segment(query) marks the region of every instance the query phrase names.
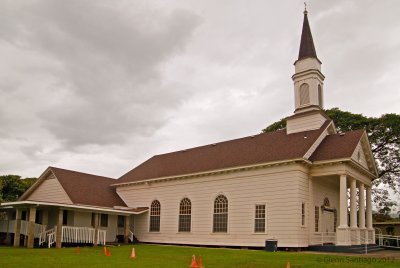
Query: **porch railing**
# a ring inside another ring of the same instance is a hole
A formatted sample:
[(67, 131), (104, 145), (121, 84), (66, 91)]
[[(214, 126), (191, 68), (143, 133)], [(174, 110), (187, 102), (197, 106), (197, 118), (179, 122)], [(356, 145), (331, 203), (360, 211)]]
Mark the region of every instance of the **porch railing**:
[(377, 233), (376, 237), (378, 241), (378, 245), (382, 247), (400, 249), (400, 236), (395, 236), (378, 234)]
[[(95, 241), (95, 237), (96, 229), (89, 227), (82, 227), (62, 226), (61, 242), (66, 243), (83, 243), (99, 245), (99, 244), (104, 245), (106, 244), (106, 238), (107, 230), (97, 229), (97, 241)], [(57, 230), (56, 225), (54, 228), (47, 230), (45, 225), (35, 223), (34, 232), (34, 237), (39, 239), (39, 246), (40, 246), (47, 242), (48, 246), (51, 247), (56, 241), (56, 236)], [(15, 220), (0, 220), (0, 232), (15, 233)], [(21, 224), (20, 235), (28, 235), (29, 222), (27, 221), (21, 220)], [(131, 241), (133, 237), (133, 233), (131, 233)]]
[(311, 244), (314, 245), (334, 244), (335, 244), (336, 240), (336, 233), (334, 232), (321, 232), (319, 233), (314, 233), (311, 240)]
[(49, 240), (49, 235), (54, 232), (55, 232), (56, 228), (57, 227), (50, 229), (46, 231), (47, 230), (43, 230), (39, 235), (39, 246), (41, 246), (45, 243), (47, 242), (48, 244)]
[(95, 234), (95, 229), (88, 227), (80, 227), (62, 226), (62, 242), (67, 243), (90, 243), (94, 244)]
[(23, 220), (21, 220), (21, 223), (20, 234), (24, 235), (28, 235), (28, 222)]
[(46, 231), (46, 225), (43, 225), (35, 223), (34, 233), (34, 237), (36, 238), (40, 238), (41, 234)]
[[(1, 221), (0, 222), (0, 232), (16, 233), (15, 232), (15, 224), (16, 220), (3, 220)], [(35, 238), (39, 238), (41, 233), (46, 230), (46, 226), (41, 224), (35, 223), (34, 232), (34, 236)], [(23, 235), (27, 236), (28, 234), (29, 222), (21, 219), (21, 223), (20, 234)]]
[(9, 232), (9, 220), (0, 220), (0, 232), (6, 233)]
[(78, 227), (66, 226), (62, 226), (62, 242), (65, 243), (81, 243), (96, 244), (100, 244), (105, 245), (106, 243), (106, 230), (97, 229), (97, 241), (95, 241), (95, 229), (90, 227)]
[(96, 245), (97, 243), (97, 245), (101, 244), (102, 245), (106, 245), (106, 230), (98, 229), (98, 237)]
[(50, 232), (49, 232), (47, 236), (48, 248), (52, 248), (51, 247), (56, 241), (57, 226), (56, 225), (53, 229), (49, 229), (52, 231)]

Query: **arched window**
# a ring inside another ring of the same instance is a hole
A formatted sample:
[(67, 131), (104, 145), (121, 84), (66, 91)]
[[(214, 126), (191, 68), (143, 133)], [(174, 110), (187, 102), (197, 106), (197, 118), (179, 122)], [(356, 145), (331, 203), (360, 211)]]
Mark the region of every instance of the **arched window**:
[(149, 231), (152, 232), (159, 232), (160, 230), (160, 222), (161, 206), (159, 201), (158, 200), (154, 200), (151, 204), (150, 213), (150, 224)]
[(307, 83), (303, 83), (300, 87), (300, 105), (302, 105), (309, 104), (310, 100), (309, 93), (309, 85)]
[(322, 89), (321, 85), (318, 85), (318, 95), (319, 105), (322, 109), (323, 107), (323, 102)]
[(220, 195), (215, 198), (214, 204), (213, 225), (213, 232), (227, 232), (228, 222), (228, 200), (224, 195)]
[(180, 203), (179, 214), (179, 224), (178, 231), (181, 232), (190, 232), (191, 230), (191, 203), (190, 199), (186, 198), (183, 198)]

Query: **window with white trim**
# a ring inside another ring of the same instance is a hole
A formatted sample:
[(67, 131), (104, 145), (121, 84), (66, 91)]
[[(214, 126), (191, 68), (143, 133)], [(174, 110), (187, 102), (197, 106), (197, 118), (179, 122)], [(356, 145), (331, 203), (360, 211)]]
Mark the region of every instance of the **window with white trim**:
[(319, 206), (315, 206), (315, 232), (318, 232), (319, 230), (319, 221), (320, 213)]
[(178, 231), (181, 232), (190, 232), (191, 230), (191, 203), (190, 199), (186, 198), (183, 198), (180, 203), (179, 214), (179, 222)]
[(266, 214), (266, 205), (264, 204), (256, 204), (255, 209), (255, 217), (254, 232), (257, 233), (263, 233), (265, 232)]
[(307, 204), (303, 203), (301, 205), (301, 225), (304, 226), (305, 226), (305, 217), (306, 209), (306, 205)]
[(151, 204), (150, 213), (150, 222), (149, 231), (152, 232), (159, 232), (160, 230), (160, 222), (161, 206), (159, 201), (158, 200), (154, 200)]
[(213, 232), (218, 233), (226, 233), (228, 228), (228, 200), (224, 195), (220, 195), (215, 198), (214, 203), (213, 224)]

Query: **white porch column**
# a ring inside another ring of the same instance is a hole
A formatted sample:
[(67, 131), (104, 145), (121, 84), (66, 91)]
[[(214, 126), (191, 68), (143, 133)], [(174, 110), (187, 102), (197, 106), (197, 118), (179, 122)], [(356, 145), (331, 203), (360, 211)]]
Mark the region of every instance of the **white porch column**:
[(347, 195), (347, 179), (346, 175), (340, 175), (340, 223), (339, 227), (343, 228), (347, 228), (348, 227), (347, 220), (347, 204), (348, 200)]
[(350, 182), (350, 227), (353, 228), (357, 228), (357, 215), (356, 196), (356, 181), (355, 179), (351, 179)]
[(339, 195), (340, 203), (339, 211), (340, 219), (339, 217), (340, 223), (336, 230), (336, 245), (351, 245), (350, 233), (350, 229), (348, 228), (347, 215), (348, 206), (347, 187), (347, 177), (345, 174), (341, 174), (343, 175), (340, 175), (340, 191)]
[(14, 229), (14, 247), (19, 247), (20, 245), (20, 240), (21, 222), (21, 218), (22, 210), (20, 208), (16, 208), (16, 217)]
[(364, 229), (365, 227), (365, 188), (363, 183), (360, 183), (359, 188), (359, 228)]
[(99, 222), (99, 213), (93, 213), (93, 216), (92, 216), (94, 220), (93, 219), (94, 223), (94, 226), (93, 226), (95, 230), (94, 242), (94, 246), (97, 246), (98, 244), (98, 238)]
[(130, 228), (130, 215), (126, 216), (124, 216), (124, 243), (129, 243), (130, 230), (129, 226)]
[(34, 235), (35, 227), (36, 211), (36, 207), (31, 207), (30, 210), (29, 214), (28, 231), (28, 236), (27, 247), (29, 248), (33, 248), (34, 244)]
[(369, 229), (373, 229), (372, 220), (372, 206), (371, 191), (371, 187), (366, 187), (366, 227)]
[(375, 230), (373, 229), (372, 218), (372, 205), (371, 190), (371, 186), (367, 186), (366, 189), (366, 223), (368, 240), (367, 243), (372, 244), (376, 243), (375, 242)]
[(61, 248), (62, 244), (62, 235), (63, 217), (63, 209), (59, 208), (58, 210), (57, 223), (56, 241), (56, 248)]

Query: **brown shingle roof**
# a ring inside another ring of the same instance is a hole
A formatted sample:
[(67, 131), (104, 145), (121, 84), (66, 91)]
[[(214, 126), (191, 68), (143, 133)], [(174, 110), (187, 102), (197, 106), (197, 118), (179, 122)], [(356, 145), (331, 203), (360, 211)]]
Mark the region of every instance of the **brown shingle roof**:
[(298, 60), (311, 57), (314, 58), (318, 59), (317, 56), (312, 36), (310, 26), (308, 21), (307, 12), (305, 10), (304, 15), (303, 26), (302, 31), (300, 47), (299, 51)]
[(48, 168), (53, 172), (68, 195), (73, 203), (77, 204), (104, 207), (123, 206), (127, 206), (116, 193), (115, 189), (109, 186), (117, 181), (114, 179), (89, 174), (52, 167)]
[(180, 151), (154, 156), (119, 178), (115, 183), (122, 183), (131, 182), (163, 177), (182, 175), (228, 168), (278, 161), (294, 159), (303, 157), (306, 152), (322, 132), (326, 128), (330, 121), (327, 121), (320, 129), (287, 135), (285, 129), (280, 131), (265, 133), (233, 140), (217, 143)]
[(316, 161), (331, 160), (351, 157), (359, 142), (365, 130), (359, 130), (351, 131), (327, 136), (322, 142), (310, 158), (311, 161)]

